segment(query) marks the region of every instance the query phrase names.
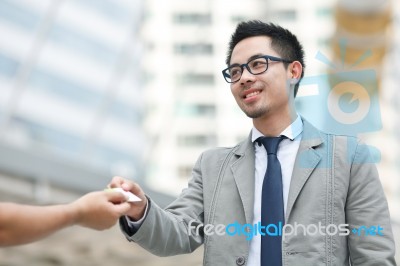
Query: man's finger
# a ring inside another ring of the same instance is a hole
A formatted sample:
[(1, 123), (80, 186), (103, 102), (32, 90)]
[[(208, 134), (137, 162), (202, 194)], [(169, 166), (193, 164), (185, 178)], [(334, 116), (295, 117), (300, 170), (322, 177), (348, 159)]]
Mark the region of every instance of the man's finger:
[(138, 196), (140, 196), (142, 194), (142, 190), (140, 186), (137, 183), (133, 182), (126, 182), (122, 184), (122, 188), (127, 191), (131, 191), (134, 194)]
[(121, 187), (122, 185), (125, 181), (125, 179), (119, 176), (114, 176), (111, 181), (109, 185), (107, 186), (111, 188)]

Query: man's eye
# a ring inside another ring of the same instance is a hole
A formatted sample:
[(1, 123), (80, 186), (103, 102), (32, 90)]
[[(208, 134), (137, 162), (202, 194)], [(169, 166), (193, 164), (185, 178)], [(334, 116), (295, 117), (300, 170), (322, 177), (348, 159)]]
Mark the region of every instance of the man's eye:
[(234, 68), (230, 70), (230, 76), (233, 77), (234, 77), (241, 74), (241, 69), (239, 68)]
[(266, 61), (262, 59), (258, 60), (256, 60), (252, 61), (250, 65), (252, 69), (253, 68), (260, 68), (265, 67), (266, 63)]

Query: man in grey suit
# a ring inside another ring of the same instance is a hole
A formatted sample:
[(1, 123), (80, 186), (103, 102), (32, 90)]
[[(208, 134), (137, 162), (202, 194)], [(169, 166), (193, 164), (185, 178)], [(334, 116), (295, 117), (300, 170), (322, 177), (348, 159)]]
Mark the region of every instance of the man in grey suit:
[[(204, 243), (204, 265), (294, 266), (327, 265), (394, 265), (394, 243), (387, 204), (376, 168), (369, 156), (368, 149), (355, 138), (322, 133), (297, 114), (294, 101), (300, 81), (304, 73), (304, 53), (301, 45), (293, 34), (279, 26), (258, 21), (247, 21), (239, 24), (231, 38), (226, 62), (228, 67), (223, 72), (224, 79), (230, 83), (232, 93), (238, 105), (253, 122), (253, 127), (248, 138), (232, 148), (217, 148), (204, 152), (196, 162), (189, 185), (176, 200), (165, 209), (161, 209), (155, 202), (148, 198), (137, 184), (119, 177), (114, 177), (110, 187), (120, 187), (139, 196), (143, 201), (133, 204), (126, 216), (120, 219), (121, 228), (128, 239), (137, 243), (147, 250), (159, 256), (167, 256), (191, 252)], [(272, 152), (263, 141), (265, 139), (280, 139), (276, 143), (277, 151)], [(273, 181), (274, 189), (270, 190), (265, 180)], [(276, 223), (264, 224), (272, 217)]]

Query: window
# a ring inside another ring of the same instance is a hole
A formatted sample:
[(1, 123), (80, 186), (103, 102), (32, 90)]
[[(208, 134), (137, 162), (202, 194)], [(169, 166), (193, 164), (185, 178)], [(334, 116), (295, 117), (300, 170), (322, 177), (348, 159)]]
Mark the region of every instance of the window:
[(290, 9), (286, 9), (288, 10), (278, 10), (273, 12), (269, 15), (270, 19), (270, 20), (283, 21), (295, 21), (297, 18), (297, 14), (296, 10)]
[(117, 58), (117, 51), (113, 48), (94, 38), (76, 30), (76, 29), (66, 27), (59, 25), (55, 25), (52, 29), (49, 34), (49, 38), (53, 41), (65, 47), (67, 47), (73, 51), (79, 52), (81, 55), (89, 57), (94, 60), (104, 63), (106, 65), (115, 63), (115, 61)]
[(202, 54), (200, 55), (207, 54), (212, 54), (213, 52), (213, 46), (210, 44), (200, 43), (197, 43), (193, 44), (175, 44), (174, 48), (174, 52), (177, 54), (191, 55)]
[(216, 140), (216, 136), (212, 135), (180, 135), (182, 136), (178, 136), (177, 141), (178, 146), (184, 147), (187, 146), (193, 147), (200, 146), (215, 146)]
[(178, 78), (178, 82), (182, 85), (214, 85), (215, 81), (215, 79), (214, 75), (210, 74), (189, 73), (188, 73), (183, 75)]
[[(13, 118), (12, 123), (27, 132), (32, 140), (39, 143), (60, 154), (73, 156), (75, 158), (79, 158), (82, 154), (83, 149), (87, 143), (87, 139), (80, 135), (71, 134), (62, 130), (48, 126), (26, 118), (17, 116)], [(95, 161), (108, 166), (113, 163), (117, 163), (123, 161), (128, 161), (134, 164), (140, 170), (140, 166), (135, 163), (139, 160), (133, 152), (128, 152), (119, 148), (101, 142), (97, 142), (94, 146), (91, 155), (90, 161)]]
[(240, 22), (248, 20), (248, 18), (244, 16), (238, 15), (234, 15), (231, 17), (231, 21), (236, 24)]
[(139, 124), (141, 121), (143, 117), (142, 111), (140, 110), (138, 106), (117, 100), (115, 100), (112, 104), (112, 105), (108, 111), (108, 115), (109, 115), (125, 122), (129, 124)]
[(182, 116), (186, 116), (190, 117), (197, 116), (201, 116), (214, 117), (216, 113), (216, 109), (215, 105), (207, 104), (197, 104), (179, 103), (176, 107), (176, 111), (177, 115)]
[(195, 105), (196, 111), (198, 115), (211, 116), (215, 116), (216, 112), (216, 108), (215, 105), (199, 104), (197, 105)]
[(27, 30), (31, 31), (35, 29), (39, 22), (40, 16), (39, 14), (33, 12), (33, 11), (18, 5), (18, 4), (13, 1), (6, 1), (2, 0), (0, 3), (0, 17), (9, 21)]
[(73, 135), (69, 133), (48, 126), (26, 118), (18, 116), (14, 116), (12, 119), (12, 123), (17, 126), (21, 129), (25, 130), (29, 135), (31, 140), (33, 140), (45, 145), (49, 145), (49, 147), (53, 148), (57, 148), (61, 150), (66, 153), (75, 154), (80, 153), (84, 144), (84, 140), (81, 136)]
[(29, 79), (30, 85), (37, 89), (72, 101), (76, 103), (91, 107), (96, 106), (101, 103), (102, 95), (96, 89), (89, 86), (85, 84), (82, 84), (45, 69), (34, 69)]
[(148, 84), (152, 82), (156, 79), (156, 76), (154, 72), (142, 70), (141, 73), (142, 74), (140, 78), (137, 79), (141, 81), (139, 82), (145, 82), (143, 83)]
[(15, 75), (17, 71), (20, 64), (15, 60), (5, 55), (0, 54), (0, 75), (2, 75), (11, 78)]
[(328, 17), (328, 18), (333, 16), (333, 12), (332, 8), (321, 8), (323, 7), (316, 9), (316, 15), (319, 17)]
[(187, 13), (185, 14), (175, 14), (173, 15), (173, 19), (174, 23), (183, 24), (192, 24), (203, 25), (207, 25), (211, 23), (211, 15), (209, 14), (191, 13)]
[(96, 0), (85, 0), (83, 1), (76, 1), (77, 4), (85, 5), (92, 10), (94, 10), (102, 15), (107, 16), (113, 20), (118, 21), (125, 23), (129, 23), (132, 19), (132, 15), (136, 15), (135, 9), (140, 9), (140, 5), (139, 3), (131, 5), (128, 9), (127, 6), (121, 4), (119, 1), (105, 0), (100, 1)]

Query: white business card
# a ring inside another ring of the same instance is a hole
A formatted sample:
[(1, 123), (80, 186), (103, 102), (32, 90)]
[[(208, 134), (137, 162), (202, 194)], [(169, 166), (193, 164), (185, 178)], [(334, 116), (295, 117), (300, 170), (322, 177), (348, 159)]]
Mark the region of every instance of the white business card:
[(121, 188), (108, 188), (110, 189), (106, 189), (109, 190), (116, 191), (121, 193), (128, 197), (128, 202), (136, 202), (141, 201), (141, 199), (129, 191), (126, 191)]

